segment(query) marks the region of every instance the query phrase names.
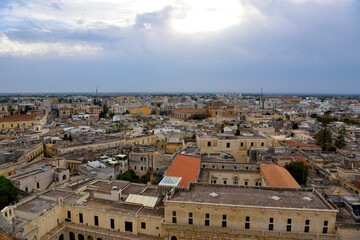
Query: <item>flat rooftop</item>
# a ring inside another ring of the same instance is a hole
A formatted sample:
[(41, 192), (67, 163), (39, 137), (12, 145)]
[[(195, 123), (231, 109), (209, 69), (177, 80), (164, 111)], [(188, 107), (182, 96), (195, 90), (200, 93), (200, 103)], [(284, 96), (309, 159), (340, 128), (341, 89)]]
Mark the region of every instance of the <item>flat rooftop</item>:
[[(177, 191), (172, 198), (167, 201), (171, 201), (217, 204), (226, 205), (252, 206), (259, 207), (290, 208), (314, 209), (327, 210), (334, 210), (330, 206), (323, 201), (319, 196), (308, 189), (300, 189), (264, 187), (249, 187), (239, 186), (223, 185), (201, 184), (197, 183), (190, 185), (190, 189), (187, 191)], [(217, 197), (212, 197), (210, 193), (216, 193)]]
[(140, 192), (144, 190), (146, 187), (146, 185), (140, 184), (136, 184), (132, 183), (130, 184), (122, 191), (122, 195), (136, 194), (140, 194)]
[(53, 201), (37, 198), (34, 199), (16, 208), (16, 210), (25, 211), (23, 212), (37, 213), (48, 208), (50, 205), (54, 203), (54, 201)]
[(64, 198), (71, 195), (73, 193), (66, 192), (64, 191), (52, 190), (48, 192), (47, 192), (41, 195), (48, 197), (55, 198), (60, 197)]

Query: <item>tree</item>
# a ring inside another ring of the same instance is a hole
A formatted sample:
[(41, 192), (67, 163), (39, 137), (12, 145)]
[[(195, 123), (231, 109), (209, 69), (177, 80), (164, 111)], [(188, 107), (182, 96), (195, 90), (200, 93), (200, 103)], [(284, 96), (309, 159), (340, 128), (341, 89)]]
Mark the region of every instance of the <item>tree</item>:
[(190, 118), (190, 119), (197, 120), (202, 120), (207, 118), (207, 116), (208, 115), (199, 113), (197, 114), (193, 114)]
[(118, 180), (127, 180), (127, 181), (139, 183), (140, 181), (139, 176), (137, 176), (135, 172), (133, 171), (135, 170), (130, 169), (123, 174), (119, 174), (117, 177)]
[(224, 129), (225, 125), (223, 122), (221, 125), (221, 133), (224, 133)]
[(339, 128), (338, 133), (337, 131), (338, 134), (335, 140), (335, 146), (340, 149), (346, 146), (345, 137), (346, 131), (344, 127), (340, 127), (342, 128)]
[(105, 104), (103, 107), (103, 111), (101, 113), (100, 111), (99, 118), (105, 118), (107, 113), (108, 113), (108, 108)]
[(309, 166), (307, 166), (303, 163), (305, 162), (299, 161), (300, 162), (291, 161), (290, 163), (285, 165), (285, 167), (293, 177), (298, 183), (299, 185), (303, 185), (306, 184), (307, 178), (309, 174)]
[(7, 206), (13, 202), (18, 200), (18, 189), (17, 187), (13, 185), (11, 181), (3, 176), (0, 176), (0, 209), (2, 209), (6, 206)]
[(319, 130), (315, 135), (314, 137), (316, 141), (315, 143), (320, 146), (321, 146), (323, 151), (332, 151), (333, 149), (333, 141), (331, 133), (328, 129), (324, 128), (324, 129)]
[(294, 130), (299, 128), (298, 124), (295, 122), (294, 124), (293, 122), (292, 129)]
[(64, 134), (63, 140), (69, 140), (69, 138), (67, 134)]
[(235, 134), (236, 136), (240, 136), (240, 124), (238, 121), (237, 125), (237, 129)]
[(316, 119), (323, 124), (322, 125), (323, 128), (316, 133), (314, 137), (317, 145), (321, 146), (323, 151), (336, 151), (336, 149), (333, 144), (333, 141), (331, 132), (327, 129), (327, 125), (333, 121), (332, 119), (326, 116), (324, 117)]
[(140, 179), (141, 183), (144, 183), (145, 184), (149, 182), (150, 180), (150, 176), (147, 174), (143, 175)]

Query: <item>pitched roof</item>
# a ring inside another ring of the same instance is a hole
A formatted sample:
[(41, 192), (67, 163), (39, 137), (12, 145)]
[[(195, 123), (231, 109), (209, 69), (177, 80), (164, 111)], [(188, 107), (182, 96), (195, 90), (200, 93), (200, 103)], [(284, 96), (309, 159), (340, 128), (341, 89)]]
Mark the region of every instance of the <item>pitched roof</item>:
[(200, 165), (200, 161), (201, 161), (199, 157), (196, 157), (179, 154), (174, 160), (173, 162), (169, 168), (165, 176), (176, 177), (181, 177), (182, 179), (181, 184), (180, 182), (180, 187), (187, 188), (190, 182), (195, 182), (199, 171)]
[(287, 170), (285, 168), (278, 165), (272, 164), (268, 164), (270, 165), (264, 165), (260, 167), (262, 173), (268, 186), (279, 187), (281, 187), (301, 188), (300, 186)]
[(23, 115), (8, 115), (3, 118), (0, 118), (0, 122), (15, 121), (20, 121), (35, 120), (37, 118), (41, 119), (42, 118), (45, 116), (42, 114), (25, 114)]
[(319, 148), (321, 147), (315, 144), (307, 144), (300, 141), (292, 140), (290, 140), (285, 143), (293, 147), (297, 147), (312, 148)]

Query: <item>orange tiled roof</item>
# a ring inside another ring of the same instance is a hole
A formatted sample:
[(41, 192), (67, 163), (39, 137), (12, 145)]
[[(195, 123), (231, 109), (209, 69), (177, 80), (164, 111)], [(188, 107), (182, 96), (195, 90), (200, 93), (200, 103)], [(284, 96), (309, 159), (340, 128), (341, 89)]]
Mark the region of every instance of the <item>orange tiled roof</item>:
[(310, 166), (310, 164), (302, 158), (299, 159), (295, 162), (303, 162), (305, 166)]
[(188, 187), (189, 183), (194, 181), (195, 183), (198, 172), (199, 172), (200, 162), (201, 161), (199, 157), (188, 156), (179, 154), (174, 160), (170, 167), (165, 175), (165, 176), (178, 177), (182, 177), (182, 180), (180, 186), (184, 188)]
[(300, 188), (300, 186), (287, 170), (285, 168), (278, 165), (272, 164), (268, 164), (270, 165), (264, 165), (260, 167), (262, 173), (265, 178), (266, 181), (268, 186), (277, 187), (285, 187)]
[(12, 238), (0, 231), (0, 239), (3, 240), (13, 240), (13, 238)]
[(3, 118), (0, 118), (0, 122), (13, 121), (19, 121), (34, 120), (39, 117), (39, 118), (43, 118), (45, 116), (42, 114), (26, 114), (24, 115), (8, 115)]
[(321, 147), (315, 144), (306, 144), (299, 141), (294, 140), (290, 140), (286, 142), (289, 145), (295, 147), (302, 147), (315, 148), (319, 148)]

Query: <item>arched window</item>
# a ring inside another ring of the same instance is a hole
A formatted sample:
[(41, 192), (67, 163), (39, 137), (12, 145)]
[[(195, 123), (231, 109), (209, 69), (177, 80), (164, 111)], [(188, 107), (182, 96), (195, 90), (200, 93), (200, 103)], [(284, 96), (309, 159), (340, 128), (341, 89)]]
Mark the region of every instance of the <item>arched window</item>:
[(78, 240), (85, 240), (83, 235), (82, 234), (78, 234)]
[(75, 235), (73, 232), (70, 232), (69, 235), (70, 240), (76, 240)]
[(59, 237), (59, 240), (64, 240), (64, 235), (62, 233)]
[(172, 240), (177, 240), (177, 237), (176, 236), (172, 236), (171, 239)]

